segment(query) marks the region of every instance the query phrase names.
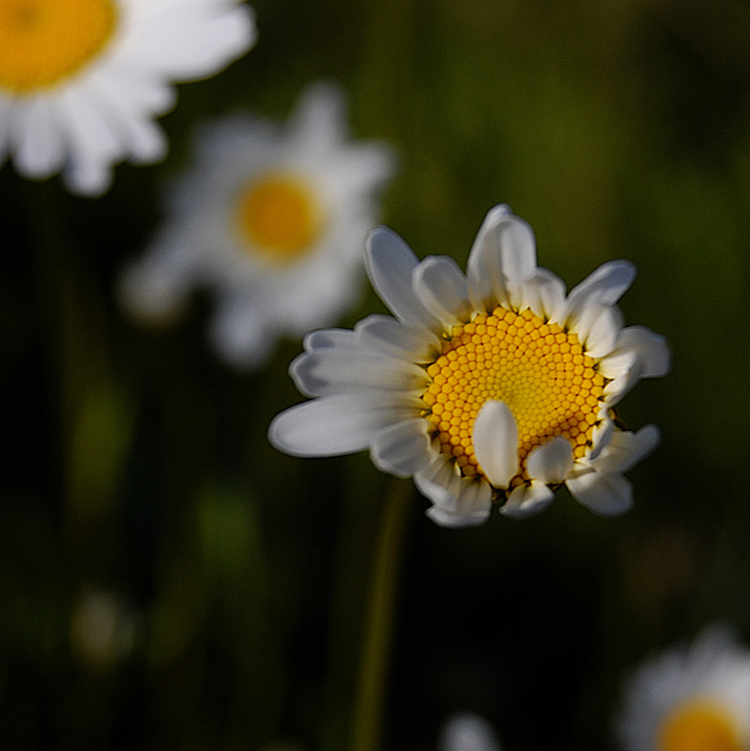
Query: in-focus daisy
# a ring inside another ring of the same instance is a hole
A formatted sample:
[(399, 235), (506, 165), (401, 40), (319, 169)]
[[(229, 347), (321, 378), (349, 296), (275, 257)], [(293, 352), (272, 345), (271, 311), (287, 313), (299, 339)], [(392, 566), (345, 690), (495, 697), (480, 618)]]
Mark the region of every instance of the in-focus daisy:
[(18, 172), (28, 178), (44, 179), (64, 168), (64, 180), (71, 191), (95, 196), (106, 191), (112, 181), (111, 166), (127, 158), (136, 164), (152, 163), (164, 157), (167, 147), (164, 134), (152, 119), (172, 109), (176, 95), (171, 83), (208, 77), (248, 50), (255, 40), (255, 26), (249, 5), (238, 6), (238, 0), (0, 0), (0, 164), (10, 155)]
[(206, 286), (216, 295), (218, 307), (210, 330), (218, 351), (233, 365), (252, 368), (263, 362), (277, 338), (285, 332), (298, 337), (315, 327), (331, 324), (359, 295), (364, 237), (377, 219), (375, 193), (393, 173), (392, 151), (381, 144), (351, 141), (347, 136), (341, 91), (331, 84), (318, 84), (306, 90), (289, 125), (284, 130), (248, 116), (235, 116), (207, 127), (199, 134), (195, 167), (181, 178), (171, 196), (168, 220), (142, 259), (124, 273), (120, 287), (122, 304), (136, 317), (161, 320), (178, 311), (193, 286)]
[(739, 646), (724, 629), (714, 627), (705, 631), (691, 646), (672, 649), (643, 665), (631, 678), (628, 684), (624, 707), (618, 719), (617, 729), (621, 748), (625, 751), (747, 751), (750, 747), (750, 651)]
[(601, 514), (620, 514), (632, 504), (632, 485), (621, 475), (655, 447), (659, 431), (650, 425), (635, 433), (621, 429), (612, 408), (640, 378), (665, 375), (669, 367), (669, 351), (663, 338), (640, 326), (623, 327), (622, 314), (615, 304), (634, 279), (635, 269), (628, 261), (612, 261), (601, 266), (566, 296), (564, 282), (546, 269), (537, 267), (534, 236), (529, 225), (501, 205), (488, 212), (468, 259), (468, 279), (449, 257), (428, 257), (420, 262), (401, 238), (383, 227), (369, 235), (365, 264), (374, 287), (396, 317), (372, 315), (350, 330), (313, 331), (304, 341), (305, 352), (292, 363), (290, 372), (301, 392), (317, 399), (294, 407), (277, 416), (270, 427), (270, 439), (277, 448), (299, 457), (352, 453), (369, 447), (373, 462), (384, 471), (413, 480), (434, 505), (428, 513), (439, 525), (454, 526), (483, 523), (496, 500), (506, 515), (523, 516), (543, 510), (563, 483), (583, 505)]

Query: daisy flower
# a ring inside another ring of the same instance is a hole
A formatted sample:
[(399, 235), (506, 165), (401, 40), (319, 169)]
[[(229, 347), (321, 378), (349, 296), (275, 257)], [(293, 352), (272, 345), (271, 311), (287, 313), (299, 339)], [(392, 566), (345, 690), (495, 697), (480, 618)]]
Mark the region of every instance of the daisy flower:
[(63, 169), (66, 186), (73, 192), (98, 196), (109, 188), (112, 178), (111, 166), (127, 158), (138, 165), (163, 159), (167, 149), (165, 135), (152, 119), (172, 109), (176, 96), (170, 82), (193, 80), (211, 76), (250, 48), (256, 39), (253, 17), (249, 6), (238, 6), (237, 0), (7, 0), (0, 0), (0, 164), (10, 155), (18, 172), (28, 178), (43, 179)]
[(347, 138), (342, 91), (330, 84), (318, 84), (306, 90), (289, 125), (284, 130), (249, 116), (234, 116), (205, 128), (199, 135), (195, 168), (179, 180), (170, 198), (168, 219), (142, 259), (125, 271), (119, 287), (122, 305), (137, 318), (159, 320), (176, 314), (193, 286), (207, 286), (219, 300), (210, 331), (218, 352), (232, 365), (253, 369), (264, 361), (277, 338), (285, 332), (299, 337), (316, 326), (330, 325), (357, 297), (362, 269), (361, 249), (366, 234), (376, 221), (375, 191), (393, 174), (392, 152), (382, 144), (354, 142)]
[(445, 723), (440, 732), (436, 751), (501, 751), (501, 747), (493, 729), (487, 721), (479, 715), (472, 713), (464, 712), (452, 716)]
[(352, 453), (369, 447), (372, 459), (380, 469), (401, 477), (413, 477), (420, 491), (433, 502), (428, 514), (440, 525), (457, 526), (483, 523), (495, 500), (504, 514), (519, 517), (539, 512), (553, 500), (555, 490), (565, 484), (577, 500), (599, 514), (617, 515), (632, 506), (632, 485), (621, 475), (655, 447), (659, 434), (653, 425), (634, 433), (623, 429), (612, 408), (640, 378), (665, 375), (669, 367), (669, 351), (663, 338), (640, 326), (623, 327), (622, 314), (615, 304), (634, 279), (635, 268), (627, 261), (606, 262), (566, 296), (563, 281), (546, 269), (537, 267), (534, 237), (530, 226), (501, 204), (489, 212), (472, 247), (466, 277), (450, 257), (428, 257), (420, 262), (399, 236), (383, 227), (369, 235), (365, 261), (372, 284), (396, 318), (374, 314), (360, 322), (353, 331), (329, 330), (311, 332), (304, 341), (305, 352), (292, 363), (289, 372), (302, 393), (317, 399), (288, 409), (276, 417), (269, 428), (270, 441), (280, 450), (303, 457)]
[(714, 627), (705, 631), (691, 646), (670, 650), (641, 666), (628, 682), (625, 703), (616, 728), (623, 751), (747, 751), (750, 747), (750, 651), (739, 646), (726, 630)]

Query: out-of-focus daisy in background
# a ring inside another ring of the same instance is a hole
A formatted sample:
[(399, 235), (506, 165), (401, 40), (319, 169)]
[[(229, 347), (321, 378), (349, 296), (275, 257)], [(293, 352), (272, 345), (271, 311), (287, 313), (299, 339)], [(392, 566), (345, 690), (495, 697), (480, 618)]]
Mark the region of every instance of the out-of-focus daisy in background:
[(627, 684), (624, 705), (617, 722), (616, 731), (623, 751), (747, 751), (750, 747), (750, 651), (740, 645), (726, 629), (714, 626), (702, 633), (692, 645), (674, 648), (648, 661), (633, 674)]
[(171, 82), (195, 80), (211, 76), (252, 47), (256, 36), (252, 10), (234, 0), (193, 0), (182, 2), (167, 0), (0, 0), (0, 162), (10, 155), (18, 172), (28, 178), (43, 179), (63, 169), (66, 186), (73, 192), (95, 196), (104, 193), (112, 182), (112, 165), (127, 159), (136, 164), (154, 163), (166, 156), (167, 142), (163, 132), (152, 120), (172, 108), (177, 97)]
[(478, 714), (467, 712), (462, 712), (449, 717), (441, 729), (438, 739), (437, 751), (501, 751), (501, 747), (494, 730), (486, 720)]
[(537, 513), (549, 504), (563, 482), (580, 503), (601, 514), (620, 514), (632, 505), (632, 485), (621, 475), (655, 447), (659, 434), (653, 425), (632, 434), (618, 425), (612, 408), (640, 378), (660, 376), (668, 372), (670, 356), (664, 338), (641, 326), (623, 327), (622, 315), (615, 304), (632, 282), (636, 271), (628, 261), (612, 261), (601, 266), (566, 296), (564, 282), (547, 270), (537, 267), (534, 236), (529, 225), (501, 205), (489, 212), (470, 254), (467, 279), (450, 257), (429, 257), (420, 262), (398, 235), (381, 227), (368, 238), (367, 267), (372, 284), (397, 318), (374, 315), (362, 321), (351, 331), (317, 331), (305, 338), (305, 352), (293, 362), (290, 372), (302, 394), (319, 398), (285, 411), (271, 424), (270, 439), (279, 449), (301, 457), (352, 453), (369, 447), (376, 466), (400, 477), (413, 477), (421, 492), (434, 503), (428, 513), (436, 523), (447, 526), (479, 525), (487, 518), (493, 501), (499, 501), (504, 514), (519, 517)]
[(221, 356), (234, 366), (251, 369), (263, 363), (277, 338), (286, 333), (299, 337), (314, 327), (332, 324), (359, 295), (364, 239), (378, 215), (375, 194), (394, 173), (392, 150), (383, 144), (348, 139), (342, 93), (334, 84), (320, 83), (306, 90), (289, 124), (283, 128), (248, 115), (239, 115), (205, 126), (197, 136), (195, 166), (179, 180), (169, 195), (167, 220), (142, 258), (125, 270), (120, 282), (120, 298), (124, 308), (137, 318), (164, 322), (178, 313), (192, 288), (205, 285), (216, 297), (217, 307), (211, 326), (211, 338)]

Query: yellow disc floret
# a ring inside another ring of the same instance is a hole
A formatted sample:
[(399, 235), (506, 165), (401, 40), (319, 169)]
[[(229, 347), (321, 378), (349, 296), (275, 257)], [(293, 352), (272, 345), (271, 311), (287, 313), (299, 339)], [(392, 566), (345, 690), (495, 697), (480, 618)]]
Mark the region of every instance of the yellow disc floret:
[(79, 71), (98, 55), (112, 38), (118, 19), (117, 6), (113, 0), (0, 0), (0, 87), (18, 95), (30, 95), (46, 88), (52, 88)]
[(241, 192), (236, 208), (237, 225), (241, 239), (252, 253), (273, 264), (283, 264), (297, 259), (308, 251), (320, 237), (323, 227), (322, 211), (310, 186), (301, 179), (294, 176), (272, 173), (256, 179)]
[(692, 702), (679, 706), (663, 720), (659, 733), (657, 747), (658, 751), (742, 751), (745, 747), (741, 741), (734, 721), (730, 714), (720, 706), (707, 702)]
[(575, 333), (565, 331), (557, 324), (546, 322), (528, 309), (518, 313), (498, 305), (490, 315), (477, 315), (471, 322), (453, 327), (450, 339), (444, 343), (441, 355), (426, 370), (432, 381), (422, 398), (427, 406), (427, 417), (433, 424), (442, 451), (452, 457), (465, 476), (484, 475), (475, 455), (472, 437), (474, 422), (481, 407), (488, 400), (499, 400), (506, 404), (515, 418), (518, 434), (518, 453), (521, 470), (514, 480), (514, 485), (525, 479), (524, 463), (530, 450), (555, 436), (562, 435), (570, 441), (575, 458), (581, 458), (592, 444), (592, 434), (599, 417), (605, 380), (597, 369), (597, 361), (586, 354)]

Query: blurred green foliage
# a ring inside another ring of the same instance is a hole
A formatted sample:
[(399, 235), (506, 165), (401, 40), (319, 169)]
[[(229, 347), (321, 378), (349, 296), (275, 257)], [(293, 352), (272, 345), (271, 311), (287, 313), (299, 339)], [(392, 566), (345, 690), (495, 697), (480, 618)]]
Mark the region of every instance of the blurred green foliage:
[[(609, 749), (609, 728), (625, 671), (650, 652), (715, 620), (726, 620), (750, 639), (749, 469), (750, 343), (745, 320), (750, 309), (750, 5), (738, 0), (254, 0), (260, 37), (257, 47), (214, 79), (182, 86), (177, 109), (161, 120), (172, 141), (169, 159), (153, 168), (118, 167), (112, 192), (98, 201), (71, 197), (55, 179), (42, 184), (24, 183), (7, 164), (0, 172), (5, 271), (0, 282), (4, 477), (0, 520), (0, 747), (11, 749), (250, 749), (286, 743), (305, 751), (348, 749), (366, 609), (384, 497), (406, 482), (380, 476), (365, 456), (310, 461), (281, 456), (264, 438), (271, 416), (300, 399), (284, 371), (301, 343), (287, 340), (260, 375), (238, 375), (217, 362), (203, 339), (209, 300), (199, 296), (186, 319), (169, 331), (140, 330), (122, 317), (112, 295), (117, 271), (139, 252), (161, 219), (161, 187), (188, 162), (195, 124), (244, 107), (283, 120), (308, 82), (325, 76), (341, 81), (349, 95), (351, 127), (357, 136), (393, 141), (400, 155), (400, 172), (384, 199), (383, 220), (404, 236), (419, 255), (450, 254), (463, 264), (484, 212), (502, 200), (535, 228), (539, 260), (573, 285), (605, 259), (628, 257), (639, 266), (639, 278), (622, 303), (628, 323), (642, 323), (667, 336), (675, 353), (670, 377), (641, 384), (622, 404), (621, 415), (631, 427), (657, 422), (664, 445), (630, 475), (636, 486), (636, 509), (620, 520), (596, 518), (563, 493), (543, 516), (518, 524), (495, 515), (482, 529), (441, 530), (422, 516), (426, 501), (407, 491), (410, 517), (400, 561), (393, 648), (384, 717), (383, 747), (394, 751), (432, 749), (439, 722), (458, 708), (479, 711), (495, 723), (507, 749)], [(344, 325), (383, 307), (369, 288)], [(111, 637), (99, 647), (86, 630)]]

